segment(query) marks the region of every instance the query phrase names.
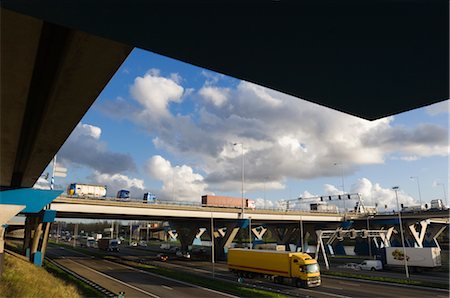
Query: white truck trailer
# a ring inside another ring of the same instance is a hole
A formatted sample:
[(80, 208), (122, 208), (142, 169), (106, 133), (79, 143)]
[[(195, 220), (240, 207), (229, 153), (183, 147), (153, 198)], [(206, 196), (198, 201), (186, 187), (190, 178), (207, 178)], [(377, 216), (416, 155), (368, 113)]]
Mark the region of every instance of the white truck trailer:
[[(408, 267), (413, 269), (430, 268), (434, 268), (442, 266), (441, 259), (440, 248), (436, 247), (415, 248), (411, 247), (406, 247), (406, 259)], [(405, 257), (403, 247), (385, 247), (385, 258), (383, 261), (385, 267), (391, 267), (404, 266), (404, 261)]]
[(106, 185), (85, 184), (79, 183), (73, 183), (68, 186), (67, 191), (67, 195), (70, 196), (79, 197), (100, 198), (104, 198), (106, 195), (107, 189)]

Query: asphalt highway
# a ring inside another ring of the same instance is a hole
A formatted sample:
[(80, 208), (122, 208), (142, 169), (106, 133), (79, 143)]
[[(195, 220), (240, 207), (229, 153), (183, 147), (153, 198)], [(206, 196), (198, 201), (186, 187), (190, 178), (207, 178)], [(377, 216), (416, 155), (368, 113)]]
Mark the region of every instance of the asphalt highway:
[(47, 252), (47, 257), (76, 273), (92, 281), (114, 293), (124, 292), (126, 297), (152, 297), (156, 298), (161, 297), (234, 297), (234, 296), (193, 285), (153, 274), (109, 261), (89, 257), (61, 247), (49, 246)]
[[(280, 285), (266, 280), (250, 279), (245, 279), (244, 283), (251, 285), (256, 285), (263, 288), (282, 292), (289, 295), (300, 297), (418, 297), (432, 296), (436, 298), (449, 298), (449, 292), (442, 290), (430, 288), (425, 288), (409, 287), (393, 284), (370, 282), (359, 280), (341, 279), (324, 276), (322, 278), (322, 286), (310, 289), (296, 288), (289, 285)], [(148, 289), (157, 293), (166, 293), (160, 289), (165, 289), (162, 285), (177, 289), (179, 289), (168, 284), (166, 280), (159, 280), (151, 278), (147, 276), (135, 280), (137, 274), (140, 276), (145, 273), (134, 271), (111, 262), (78, 256), (75, 262), (75, 256), (71, 257), (72, 263), (77, 262), (82, 265), (97, 268), (103, 268), (101, 272), (117, 279), (122, 275), (121, 281), (125, 282), (141, 289)], [(198, 274), (199, 278), (212, 275), (212, 264), (207, 261), (200, 261), (180, 260), (171, 256), (167, 262), (161, 262), (155, 261), (155, 252), (138, 248), (122, 247), (120, 253), (108, 253), (112, 255), (135, 261), (154, 264), (175, 270)], [(236, 278), (227, 270), (226, 264), (220, 263), (214, 264), (214, 273), (216, 278), (228, 280), (236, 282)], [(216, 293), (209, 292), (205, 295), (198, 295), (195, 297), (215, 297)], [(55, 250), (64, 255), (71, 252), (53, 247), (52, 252)], [(173, 292), (169, 292), (170, 297), (181, 297)], [(182, 290), (181, 294), (184, 298), (187, 293)], [(144, 284), (148, 281), (151, 283), (147, 288)], [(93, 252), (99, 253), (98, 249), (92, 249)], [(165, 294), (155, 294), (161, 297)], [(143, 294), (136, 293), (137, 297)], [(93, 280), (98, 283), (94, 278)]]

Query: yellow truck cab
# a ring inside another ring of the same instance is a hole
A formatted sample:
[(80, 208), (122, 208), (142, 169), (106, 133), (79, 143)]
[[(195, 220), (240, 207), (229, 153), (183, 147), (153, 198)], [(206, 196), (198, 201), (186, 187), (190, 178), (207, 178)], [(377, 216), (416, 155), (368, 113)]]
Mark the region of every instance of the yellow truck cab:
[(294, 286), (313, 287), (321, 285), (320, 269), (317, 261), (307, 254), (299, 252), (292, 252), (268, 250), (231, 249), (230, 249), (228, 251), (228, 267), (230, 271), (235, 272), (238, 276), (251, 277), (259, 275), (265, 277), (270, 276), (277, 282), (282, 283), (285, 278), (290, 279)]

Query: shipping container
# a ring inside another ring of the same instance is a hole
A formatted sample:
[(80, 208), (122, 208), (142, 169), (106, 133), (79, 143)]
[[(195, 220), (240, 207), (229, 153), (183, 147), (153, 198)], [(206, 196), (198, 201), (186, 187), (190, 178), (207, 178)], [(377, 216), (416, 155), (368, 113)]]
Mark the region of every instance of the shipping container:
[(254, 209), (255, 207), (255, 202), (252, 200), (233, 197), (222, 196), (204, 195), (202, 197), (202, 205), (211, 206), (225, 207), (248, 208)]

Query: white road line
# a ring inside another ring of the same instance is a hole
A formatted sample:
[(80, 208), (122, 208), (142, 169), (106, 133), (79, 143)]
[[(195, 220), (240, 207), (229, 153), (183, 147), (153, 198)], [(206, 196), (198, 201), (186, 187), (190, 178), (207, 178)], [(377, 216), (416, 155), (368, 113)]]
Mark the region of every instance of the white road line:
[(341, 282), (340, 280), (339, 284), (347, 285), (351, 286), (355, 286), (359, 287), (360, 285), (360, 284), (348, 282)]
[(302, 293), (304, 291), (313, 293), (317, 295), (318, 294), (329, 295), (327, 296), (342, 298), (352, 298), (349, 296), (347, 296), (331, 293), (321, 291), (317, 291), (306, 289), (301, 289)]
[(91, 268), (82, 264), (69, 259), (68, 260), (81, 266), (85, 268), (102, 276), (115, 281), (126, 286), (131, 288), (142, 293), (155, 298), (161, 298), (161, 297), (146, 291), (129, 284), (117, 279), (98, 271)]
[(161, 285), (162, 287), (169, 290), (173, 290), (174, 289), (170, 287), (165, 285)]
[[(104, 260), (105, 262), (109, 262), (122, 267), (135, 271), (139, 272), (156, 277), (172, 281), (173, 282), (196, 288), (202, 289), (206, 291), (212, 292), (224, 296), (236, 298), (239, 297), (233, 295), (217, 291), (203, 287), (174, 279), (165, 276), (159, 275), (142, 270), (134, 268), (130, 266), (125, 265), (118, 263), (113, 262), (108, 260)], [(345, 296), (341, 296), (339, 297), (343, 297)]]
[(320, 286), (323, 288), (334, 289), (338, 290), (342, 290), (344, 289), (339, 287), (325, 286)]

